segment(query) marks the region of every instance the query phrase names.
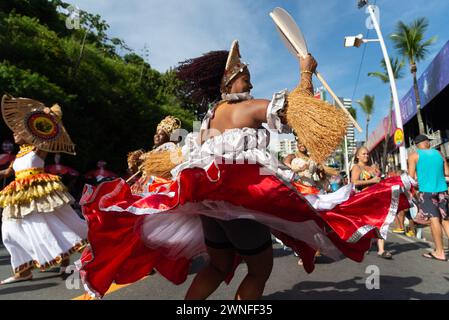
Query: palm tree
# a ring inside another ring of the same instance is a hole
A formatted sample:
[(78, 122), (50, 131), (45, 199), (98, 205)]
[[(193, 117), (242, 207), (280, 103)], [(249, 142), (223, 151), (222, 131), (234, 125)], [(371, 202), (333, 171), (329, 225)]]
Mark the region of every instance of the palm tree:
[(355, 108), (351, 107), (349, 107), (348, 110), (352, 117), (356, 120), (357, 120), (357, 110)]
[[(387, 156), (388, 142), (390, 138), (390, 133), (392, 125), (392, 117), (393, 99), (393, 95), (390, 86), (390, 99), (389, 114), (388, 129), (385, 137), (383, 153), (382, 157), (383, 167), (386, 168), (386, 160)], [(390, 57), (390, 62), (392, 67), (393, 75), (394, 79), (399, 79), (403, 77), (403, 73), (402, 73), (405, 62), (402, 58), (400, 62), (397, 56), (393, 61)], [(383, 71), (369, 72), (367, 76), (375, 77), (379, 78), (383, 83), (389, 83), (389, 77), (385, 61), (385, 59), (382, 59), (380, 64)]]
[(367, 143), (368, 139), (368, 132), (369, 124), (374, 107), (374, 103), (375, 97), (373, 96), (365, 95), (362, 100), (358, 100), (357, 102), (360, 106), (366, 116), (366, 137), (365, 144)]
[(434, 36), (427, 40), (424, 40), (424, 34), (428, 26), (428, 20), (422, 17), (415, 20), (409, 25), (407, 25), (400, 20), (397, 25), (396, 30), (390, 37), (399, 53), (408, 60), (413, 78), (413, 84), (417, 108), (417, 116), (420, 135), (425, 133), (424, 125), (420, 109), (421, 107), (421, 102), (419, 94), (416, 75), (417, 71), (417, 67), (416, 63), (424, 59), (428, 53), (428, 49), (435, 41), (437, 37)]

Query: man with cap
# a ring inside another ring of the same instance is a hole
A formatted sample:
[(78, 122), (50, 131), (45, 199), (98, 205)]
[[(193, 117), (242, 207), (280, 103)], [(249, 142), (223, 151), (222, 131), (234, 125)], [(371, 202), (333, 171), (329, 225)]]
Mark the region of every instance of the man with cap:
[(424, 215), (429, 217), (431, 222), (431, 231), (435, 246), (435, 251), (424, 253), (423, 257), (440, 261), (447, 261), (444, 250), (443, 242), (442, 227), (447, 235), (449, 234), (448, 198), (447, 185), (444, 177), (449, 175), (449, 168), (446, 160), (438, 150), (431, 149), (429, 138), (425, 135), (419, 135), (415, 138), (416, 152), (410, 153), (408, 161), (409, 174), (412, 178), (417, 179), (419, 191), (419, 209)]

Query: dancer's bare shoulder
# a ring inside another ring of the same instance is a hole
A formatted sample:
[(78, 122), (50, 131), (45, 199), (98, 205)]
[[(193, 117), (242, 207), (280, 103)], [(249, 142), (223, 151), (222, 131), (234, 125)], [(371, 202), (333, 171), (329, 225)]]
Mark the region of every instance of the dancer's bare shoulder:
[(259, 127), (261, 123), (266, 122), (266, 114), (267, 110), (270, 100), (262, 99), (251, 99), (253, 100), (248, 100), (237, 104), (234, 111), (234, 115), (233, 119), (235, 123), (246, 122), (251, 122), (255, 128)]

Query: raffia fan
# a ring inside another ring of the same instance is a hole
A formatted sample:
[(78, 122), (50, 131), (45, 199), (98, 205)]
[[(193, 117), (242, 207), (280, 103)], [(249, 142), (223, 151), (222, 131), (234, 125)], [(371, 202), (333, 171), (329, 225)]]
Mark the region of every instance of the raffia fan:
[(146, 176), (150, 176), (152, 175), (157, 176), (168, 179), (171, 178), (171, 173), (169, 172), (179, 164), (183, 162), (183, 157), (182, 153), (181, 148), (176, 148), (178, 149), (167, 151), (149, 152), (145, 154), (145, 159), (143, 165), (143, 171)]
[(286, 119), (288, 124), (306, 147), (312, 159), (318, 163), (320, 163), (327, 159), (337, 148), (340, 144), (345, 135), (348, 122), (348, 117), (343, 111), (328, 103), (302, 93), (300, 88), (298, 87), (289, 94), (287, 99), (288, 103), (286, 114)]
[(75, 146), (62, 123), (62, 113), (61, 108), (57, 105), (52, 106), (49, 113), (43, 112), (46, 107), (42, 102), (26, 98), (15, 98), (9, 95), (3, 95), (1, 103), (1, 109), (4, 120), (10, 129), (21, 137), (26, 143), (30, 144), (43, 151), (59, 153), (61, 152), (69, 154), (75, 155)]

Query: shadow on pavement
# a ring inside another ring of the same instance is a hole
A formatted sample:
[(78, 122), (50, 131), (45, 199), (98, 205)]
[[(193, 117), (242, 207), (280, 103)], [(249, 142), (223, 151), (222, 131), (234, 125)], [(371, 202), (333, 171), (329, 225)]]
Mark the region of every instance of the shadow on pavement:
[[(39, 290), (57, 286), (59, 285), (56, 283), (44, 283), (40, 284), (28, 285), (21, 286), (17, 286), (13, 287), (11, 283), (11, 287), (6, 287), (9, 285), (4, 285), (0, 290), (0, 296), (2, 295), (28, 291)], [(34, 281), (36, 280), (31, 280)]]
[[(194, 259), (190, 268), (189, 273), (190, 274), (195, 274), (199, 272), (205, 265), (205, 260), (201, 257), (197, 257), (199, 258)], [(293, 255), (293, 251), (291, 250), (285, 250), (282, 248), (277, 248), (273, 247), (273, 256), (274, 258), (278, 258), (286, 256)], [(330, 259), (329, 259), (332, 263), (334, 261)], [(244, 263), (243, 260), (242, 263)]]
[(0, 255), (0, 265), (9, 265), (10, 263), (10, 256), (8, 255), (4, 256), (6, 255), (2, 255), (1, 257)]
[(339, 282), (319, 281), (304, 281), (295, 285), (289, 290), (274, 293), (263, 297), (263, 299), (274, 300), (369, 300), (385, 300), (389, 299), (396, 300), (407, 300), (411, 299), (428, 300), (447, 300), (449, 297), (449, 291), (443, 294), (435, 293), (424, 293), (416, 291), (412, 288), (422, 283), (422, 279), (418, 277), (410, 277), (380, 276), (380, 289), (376, 289), (368, 290), (365, 284), (365, 278), (357, 277)]
[(432, 247), (427, 243), (421, 242), (407, 243), (405, 243), (407, 244), (394, 242), (389, 244), (387, 239), (386, 248), (387, 250), (391, 251), (394, 255), (398, 255), (407, 252), (412, 251), (425, 250)]

